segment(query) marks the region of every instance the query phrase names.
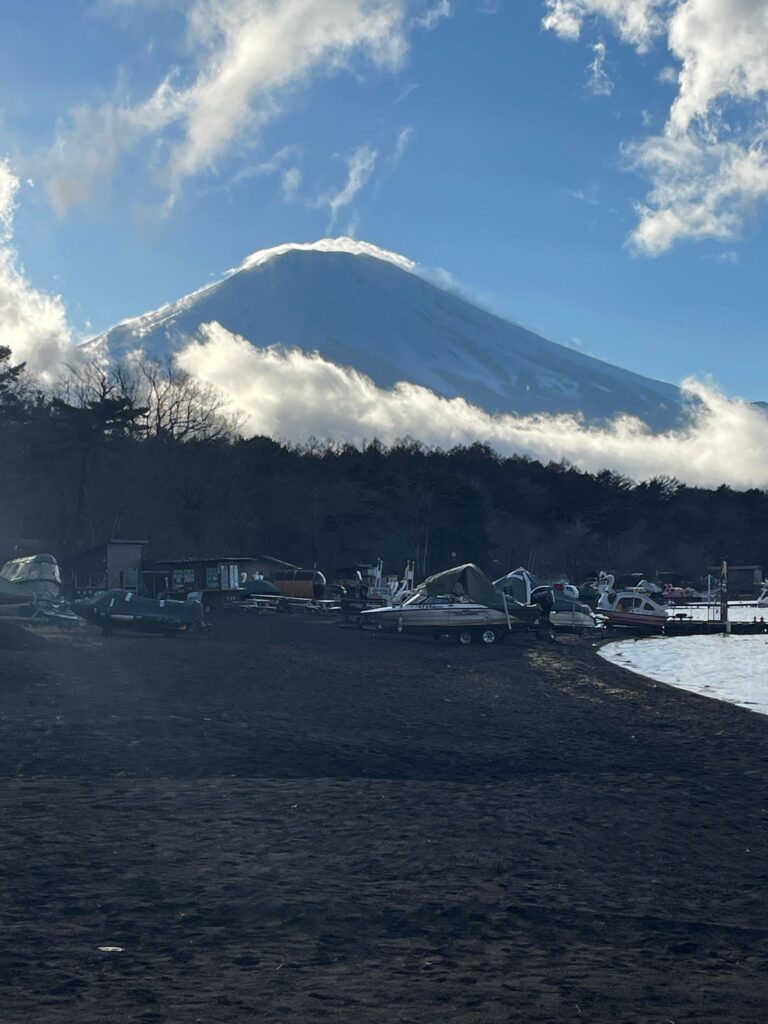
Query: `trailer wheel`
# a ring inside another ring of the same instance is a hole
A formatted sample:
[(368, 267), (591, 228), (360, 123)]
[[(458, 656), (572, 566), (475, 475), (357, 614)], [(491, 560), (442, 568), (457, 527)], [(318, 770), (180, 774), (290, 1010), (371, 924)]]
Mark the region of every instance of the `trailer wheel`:
[(457, 635), (457, 640), (459, 644), (463, 645), (467, 645), (471, 643), (473, 638), (472, 634), (469, 630), (459, 631)]
[(485, 645), (490, 645), (499, 642), (503, 639), (503, 634), (496, 630), (489, 628), (480, 631), (478, 635), (478, 640)]

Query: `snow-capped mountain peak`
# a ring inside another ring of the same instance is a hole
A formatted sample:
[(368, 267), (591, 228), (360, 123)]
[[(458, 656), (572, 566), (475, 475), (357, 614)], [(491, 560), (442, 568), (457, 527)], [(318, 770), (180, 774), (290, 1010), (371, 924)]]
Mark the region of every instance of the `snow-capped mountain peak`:
[(330, 253), (345, 253), (355, 256), (367, 256), (388, 262), (406, 271), (417, 272), (418, 264), (413, 260), (365, 241), (354, 239), (347, 236), (342, 236), (335, 238), (324, 238), (312, 243), (288, 243), (257, 251), (245, 258), (240, 266), (228, 272), (231, 274), (261, 266), (268, 261), (292, 251)]
[(634, 415), (658, 430), (674, 425), (682, 411), (682, 397), (677, 387), (635, 374), (557, 344), (479, 308), (460, 295), (438, 286), (424, 269), (410, 259), (367, 242), (342, 237), (309, 243), (291, 243), (255, 252), (221, 280), (146, 315), (122, 322), (88, 345), (117, 359), (138, 348), (159, 359), (183, 348), (200, 334), (201, 326), (215, 322), (259, 348), (278, 347), (319, 353), (326, 361), (362, 372), (383, 389), (401, 382), (422, 385), (445, 397), (461, 397), (490, 413), (570, 413), (594, 422), (624, 414)]

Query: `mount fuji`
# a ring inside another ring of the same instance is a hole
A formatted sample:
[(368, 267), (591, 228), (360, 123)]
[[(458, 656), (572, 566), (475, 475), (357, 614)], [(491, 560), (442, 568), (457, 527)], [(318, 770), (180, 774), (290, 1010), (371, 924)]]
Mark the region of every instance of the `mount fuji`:
[(384, 389), (403, 381), (424, 386), (445, 397), (461, 397), (490, 413), (579, 413), (589, 422), (601, 422), (622, 414), (637, 416), (653, 430), (666, 430), (680, 420), (684, 402), (678, 387), (633, 373), (555, 343), (484, 310), (427, 278), (413, 261), (364, 242), (339, 237), (310, 244), (288, 244), (254, 253), (223, 279), (158, 310), (121, 323), (86, 344), (86, 351), (119, 360), (138, 348), (152, 358), (162, 359), (184, 348), (205, 324), (215, 322), (259, 348), (274, 346), (320, 353), (325, 360), (360, 371)]

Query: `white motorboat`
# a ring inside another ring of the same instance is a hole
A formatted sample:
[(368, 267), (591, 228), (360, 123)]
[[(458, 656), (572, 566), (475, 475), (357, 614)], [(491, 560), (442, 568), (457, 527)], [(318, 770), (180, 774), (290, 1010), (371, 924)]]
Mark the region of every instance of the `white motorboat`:
[(492, 644), (500, 641), (513, 626), (513, 618), (532, 623), (541, 616), (541, 608), (520, 603), (498, 591), (476, 566), (469, 564), (430, 577), (402, 604), (364, 610), (360, 616), (361, 627), (401, 633), (415, 632), (454, 640), (463, 644), (477, 642)]
[(635, 628), (657, 628), (666, 624), (669, 616), (658, 587), (652, 584), (653, 590), (648, 589), (643, 580), (639, 586), (614, 589), (615, 578), (608, 574), (604, 579), (605, 585), (597, 605), (597, 612), (611, 624)]
[(760, 594), (757, 599), (756, 603), (757, 607), (764, 608), (768, 608), (768, 582), (764, 583)]
[(463, 644), (480, 641), (486, 644), (500, 641), (508, 630), (508, 622), (505, 613), (451, 594), (431, 596), (425, 593), (417, 593), (400, 605), (364, 610), (361, 614), (362, 627), (401, 633), (418, 632), (453, 639)]

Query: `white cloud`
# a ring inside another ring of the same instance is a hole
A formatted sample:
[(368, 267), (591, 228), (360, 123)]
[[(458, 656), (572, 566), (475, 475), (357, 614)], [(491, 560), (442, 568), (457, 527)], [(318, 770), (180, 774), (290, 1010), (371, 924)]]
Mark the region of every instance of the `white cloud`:
[(416, 26), (432, 30), (442, 18), (450, 18), (452, 13), (450, 0), (439, 0), (434, 6), (429, 8), (421, 15), (414, 18), (412, 23)]
[(737, 142), (703, 139), (695, 133), (667, 132), (624, 150), (630, 164), (646, 172), (654, 183), (645, 204), (638, 204), (639, 222), (629, 240), (638, 251), (653, 256), (663, 253), (678, 241), (716, 239), (725, 242), (738, 238), (747, 215), (768, 199), (768, 154), (761, 138), (749, 146)]
[(647, 50), (655, 36), (663, 30), (664, 23), (662, 12), (668, 5), (669, 0), (546, 0), (547, 13), (543, 20), (543, 27), (555, 31), (560, 37), (572, 40), (579, 38), (584, 22), (591, 18), (602, 17), (614, 23), (622, 39), (632, 44), (640, 51)]
[[(100, 181), (108, 180), (120, 155), (151, 139), (161, 143), (158, 173), (167, 190), (176, 195), (186, 178), (212, 168), (214, 162), (280, 112), (281, 97), (286, 89), (316, 74), (336, 72), (360, 56), (382, 68), (397, 68), (406, 51), (405, 0), (245, 0), (192, 0), (183, 6), (196, 67), (189, 82), (183, 80), (180, 72), (170, 72), (147, 100), (135, 104), (122, 97), (97, 109), (82, 107), (72, 113), (71, 123), (62, 130), (47, 157), (48, 193), (58, 212), (88, 201)], [(170, 141), (171, 128), (178, 141)]]
[(62, 360), (72, 355), (72, 333), (67, 321), (66, 311), (62, 299), (37, 290), (28, 282), (13, 245), (13, 222), (20, 182), (13, 172), (7, 160), (0, 160), (0, 345), (12, 349), (14, 360), (26, 362), (30, 370), (44, 383), (48, 383), (61, 367)]
[(626, 148), (630, 165), (649, 175), (652, 188), (645, 202), (637, 204), (640, 221), (630, 240), (637, 250), (655, 256), (682, 240), (733, 240), (739, 236), (746, 218), (768, 199), (765, 110), (768, 93), (768, 0), (546, 0), (545, 26), (567, 39), (577, 38), (587, 20), (599, 17), (609, 22), (622, 40), (646, 50), (655, 37), (665, 36), (668, 50), (679, 63), (679, 69), (666, 67), (659, 78), (678, 87), (663, 134), (653, 135)]
[(339, 191), (320, 200), (319, 205), (328, 205), (331, 212), (331, 222), (329, 227), (334, 226), (340, 210), (352, 203), (359, 192), (369, 181), (375, 168), (378, 157), (377, 151), (364, 144), (356, 149), (347, 159), (347, 180)]
[(641, 480), (666, 473), (693, 485), (716, 486), (726, 481), (736, 487), (765, 487), (768, 483), (765, 452), (768, 447), (768, 415), (744, 402), (726, 399), (713, 388), (692, 380), (684, 382), (688, 395), (696, 401), (687, 424), (678, 430), (654, 436), (637, 420), (623, 417), (605, 428), (589, 427), (573, 416), (536, 416), (490, 415), (461, 399), (444, 399), (424, 388), (402, 382), (386, 391), (358, 372), (296, 350), (258, 349), (213, 323), (203, 328), (201, 341), (190, 343), (178, 357), (182, 368), (221, 389), (232, 406), (244, 412), (247, 430), (298, 442), (313, 436), (355, 443), (376, 437), (387, 443), (410, 434), (430, 444), (445, 446), (486, 441), (503, 454), (522, 453), (545, 461), (567, 459), (588, 471), (610, 468)]
[(669, 23), (668, 40), (670, 50), (682, 63), (678, 95), (671, 110), (670, 123), (674, 130), (687, 130), (694, 118), (706, 118), (715, 102), (721, 98), (736, 100), (756, 100), (768, 90), (768, 3), (764, 0), (687, 0), (677, 6)]
[(613, 93), (614, 85), (605, 68), (607, 52), (606, 46), (601, 40), (592, 46), (594, 57), (586, 69), (587, 77), (587, 87), (592, 94), (598, 97), (607, 97)]

